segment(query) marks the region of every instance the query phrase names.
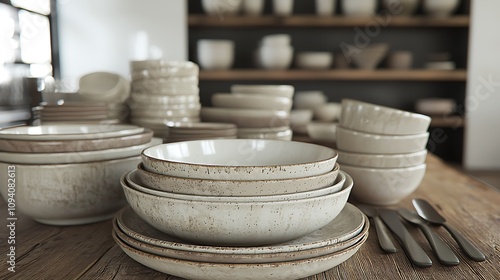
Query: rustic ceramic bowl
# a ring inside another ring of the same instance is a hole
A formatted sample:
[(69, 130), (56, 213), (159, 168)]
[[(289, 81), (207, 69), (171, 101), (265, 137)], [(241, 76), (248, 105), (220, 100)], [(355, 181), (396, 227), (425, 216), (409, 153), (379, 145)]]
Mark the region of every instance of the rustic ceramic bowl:
[(428, 132), (412, 135), (383, 135), (359, 132), (338, 126), (336, 136), (338, 150), (356, 153), (377, 154), (401, 154), (417, 152), (425, 149), (429, 136)]
[(425, 164), (411, 167), (401, 168), (371, 168), (350, 166), (343, 163), (342, 169), (349, 173), (352, 177), (356, 184), (351, 196), (359, 202), (368, 204), (385, 206), (396, 204), (408, 196), (416, 190), (420, 184), (424, 176), (426, 168)]
[(332, 171), (319, 175), (300, 178), (275, 180), (213, 180), (176, 177), (158, 174), (147, 171), (140, 164), (137, 168), (135, 182), (142, 186), (155, 190), (173, 193), (206, 196), (264, 196), (288, 194), (302, 192), (312, 191), (333, 185), (337, 177), (339, 170), (338, 164)]
[(127, 204), (119, 183), (119, 178), (123, 173), (132, 169), (141, 161), (139, 156), (114, 160), (72, 164), (50, 165), (28, 165), (0, 163), (0, 180), (2, 180), (0, 191), (4, 199), (8, 199), (9, 188), (8, 190), (9, 170), (15, 170), (15, 187), (16, 210), (32, 218), (41, 223), (53, 225), (71, 225), (91, 223), (111, 218), (115, 212)]
[(392, 135), (398, 135), (421, 134), (426, 132), (431, 122), (431, 118), (421, 114), (417, 114), (392, 108), (349, 99), (342, 99), (342, 109), (340, 123), (342, 127), (362, 132)]
[(377, 6), (378, 1), (374, 0), (341, 0), (341, 3), (343, 14), (349, 16), (357, 16), (355, 17), (364, 16), (370, 16), (374, 14), (375, 14)]
[(258, 54), (259, 62), (262, 67), (266, 69), (276, 69), (281, 70), (289, 68), (291, 64), (293, 59), (294, 49), (292, 46), (262, 46), (257, 50)]
[(242, 128), (251, 128), (276, 127), (289, 126), (290, 111), (282, 110), (270, 110), (230, 108), (204, 107), (200, 111), (200, 117), (205, 122), (219, 122), (232, 123)]
[(292, 98), (294, 93), (294, 87), (290, 85), (231, 85), (231, 93), (257, 94), (274, 95), (281, 96), (289, 98)]
[(423, 9), (426, 14), (436, 17), (447, 17), (454, 13), (457, 8), (458, 8), (460, 1), (458, 0), (443, 0), (439, 1), (423, 0)]
[[(383, 60), (387, 54), (389, 50), (389, 45), (384, 43), (375, 43), (359, 49), (359, 52), (355, 52), (350, 55), (353, 63), (359, 68), (365, 70), (372, 70), (376, 69)], [(350, 1), (345, 2), (352, 2), (352, 0), (348, 0)]]
[(145, 169), (155, 173), (179, 177), (219, 180), (259, 180), (299, 178), (327, 173), (333, 169), (338, 155), (335, 150), (323, 146), (301, 142), (272, 140), (244, 139), (221, 139), (219, 140), (193, 141), (164, 144), (149, 148), (143, 151), (142, 156)]
[(292, 100), (288, 98), (284, 97), (276, 96), (272, 96), (261, 94), (250, 95), (246, 94), (228, 94), (218, 93), (212, 95), (211, 99), (212, 101), (212, 105), (216, 107), (231, 108), (263, 109), (280, 110), (290, 110), (292, 106)]
[[(351, 184), (346, 183), (341, 191), (323, 196), (285, 201), (262, 201), (258, 202), (228, 201), (223, 200), (215, 201), (213, 197), (209, 197), (205, 200), (199, 195), (197, 200), (165, 197), (150, 194), (139, 191), (126, 184), (124, 175), (121, 181), (127, 200), (135, 212), (146, 222), (161, 231), (179, 238), (200, 244), (215, 245), (224, 245), (253, 246), (283, 242), (306, 235), (327, 225), (338, 215), (345, 205), (353, 185), (349, 175), (345, 174)], [(236, 196), (231, 199), (238, 199)]]
[(338, 163), (346, 164), (352, 166), (364, 167), (379, 168), (399, 168), (416, 166), (425, 163), (426, 156), (427, 154), (427, 150), (423, 150), (412, 153), (402, 154), (374, 154), (352, 153), (340, 150), (337, 150), (339, 156)]

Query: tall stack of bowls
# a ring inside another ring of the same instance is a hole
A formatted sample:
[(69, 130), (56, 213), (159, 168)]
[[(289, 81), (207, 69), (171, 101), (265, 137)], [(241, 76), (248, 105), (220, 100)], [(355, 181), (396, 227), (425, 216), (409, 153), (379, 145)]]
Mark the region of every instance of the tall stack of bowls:
[(430, 117), (423, 115), (344, 98), (342, 102), (342, 109), (340, 125), (337, 129), (337, 146), (339, 154), (339, 160), (344, 170), (350, 174), (356, 182), (356, 186), (352, 192), (352, 197), (360, 202), (377, 205), (391, 205), (399, 202), (417, 189), (423, 178), (426, 168), (425, 160), (427, 151), (426, 146), (429, 135), (427, 131), (431, 121)]
[[(121, 183), (130, 207), (116, 217), (113, 235), (116, 241), (127, 254), (138, 262), (157, 270), (173, 275), (190, 279), (208, 278), (213, 279), (284, 279), (310, 276), (331, 268), (346, 260), (355, 253), (366, 237), (367, 224), (364, 215), (358, 213), (356, 218), (345, 213), (360, 211), (355, 207), (346, 203), (353, 185), (352, 178), (336, 164), (337, 154), (335, 150), (323, 146), (299, 142), (255, 139), (217, 139), (169, 143), (145, 149), (142, 154), (142, 163), (135, 169), (122, 176)], [(350, 235), (332, 239), (346, 225), (353, 230)], [(350, 244), (340, 245), (344, 240)], [(330, 232), (326, 238), (324, 231)]]
[(212, 122), (223, 122), (236, 124), (238, 128), (238, 138), (249, 139), (260, 139), (291, 140), (293, 134), (290, 128), (290, 112), (293, 102), (294, 87), (289, 85), (233, 85), (231, 88), (231, 93), (217, 93), (212, 96), (212, 105), (215, 107), (204, 107), (201, 111), (201, 117), (203, 121)]
[(199, 93), (198, 80), (199, 68), (194, 62), (184, 61), (149, 60), (145, 61), (131, 61), (132, 90), (131, 97), (129, 104), (131, 108), (131, 123), (148, 128), (153, 130), (156, 137), (164, 138), (168, 137), (168, 131), (167, 124), (179, 122), (198, 122), (201, 105), (199, 99)]
[(161, 143), (161, 140), (152, 138), (152, 132), (141, 127), (125, 125), (42, 125), (33, 127), (23, 126), (0, 130), (0, 178), (2, 182), (0, 192), (6, 201), (15, 194), (16, 209), (41, 223), (55, 225), (70, 225), (90, 223), (110, 218), (125, 205), (126, 201), (119, 183), (120, 176), (140, 162), (140, 153), (144, 149)]

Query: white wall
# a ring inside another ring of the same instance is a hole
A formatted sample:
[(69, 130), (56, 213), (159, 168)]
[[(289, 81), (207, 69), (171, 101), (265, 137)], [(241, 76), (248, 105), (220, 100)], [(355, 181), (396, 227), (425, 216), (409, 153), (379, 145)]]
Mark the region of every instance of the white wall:
[(127, 76), (129, 72), (129, 61), (133, 59), (148, 59), (147, 45), (156, 46), (157, 50), (148, 58), (156, 58), (160, 52), (167, 59), (183, 60), (187, 59), (187, 4), (185, 0), (90, 0), (57, 0), (61, 69), (62, 78), (74, 79), (86, 73), (96, 71), (109, 71)]
[(468, 72), (468, 79), (466, 101), (466, 119), (465, 142), (464, 167), (468, 169), (500, 169), (500, 52), (500, 34), (498, 30), (500, 23), (499, 13), (500, 9), (500, 0), (483, 0), (481, 1), (471, 1), (471, 18)]

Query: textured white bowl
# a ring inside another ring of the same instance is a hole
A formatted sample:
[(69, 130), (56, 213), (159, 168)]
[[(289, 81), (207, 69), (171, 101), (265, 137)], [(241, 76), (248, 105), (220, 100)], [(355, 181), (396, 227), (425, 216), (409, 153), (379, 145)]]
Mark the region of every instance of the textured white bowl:
[(233, 64), (234, 60), (234, 42), (230, 40), (212, 40), (204, 39), (198, 41), (197, 46), (197, 53), (198, 61), (201, 67), (205, 69), (212, 70), (222, 70), (231, 68)]
[(251, 95), (245, 94), (231, 94), (217, 93), (212, 95), (211, 99), (212, 101), (212, 105), (216, 107), (233, 108), (263, 109), (280, 110), (290, 110), (292, 106), (292, 100), (285, 97), (268, 95), (260, 94)]
[(270, 110), (227, 108), (205, 107), (201, 109), (200, 114), (201, 119), (205, 122), (218, 122), (233, 123), (242, 128), (264, 128), (288, 126), (290, 115), (289, 111), (281, 110), (282, 111)]
[(329, 52), (300, 52), (296, 54), (296, 58), (295, 63), (298, 68), (309, 69), (327, 69), (331, 67), (333, 60), (333, 54)]
[(429, 15), (436, 17), (447, 17), (454, 13), (454, 12), (457, 8), (460, 2), (459, 0), (442, 0), (438, 1), (432, 0), (423, 0), (423, 4), (422, 4), (424, 12)]
[(339, 119), (341, 115), (342, 107), (340, 103), (330, 102), (317, 106), (314, 110), (314, 115), (315, 119), (325, 122), (331, 122), (339, 120)]
[(363, 203), (383, 206), (396, 204), (408, 196), (416, 190), (420, 184), (425, 174), (426, 165), (422, 164), (417, 166), (404, 168), (372, 168), (356, 167), (343, 164), (341, 168), (351, 175), (356, 184), (352, 191), (351, 197), (359, 202)]
[(431, 118), (427, 116), (373, 104), (349, 99), (343, 99), (341, 103), (342, 105), (342, 111), (340, 121), (340, 126), (347, 128), (363, 132), (372, 133), (392, 135), (401, 135), (420, 134), (426, 132), (431, 122)]
[(137, 182), (142, 186), (161, 191), (182, 194), (217, 196), (257, 196), (276, 195), (303, 192), (319, 189), (333, 185), (340, 169), (338, 165), (331, 171), (323, 174), (312, 176), (299, 178), (275, 180), (213, 180), (176, 177), (158, 174), (147, 171), (140, 165), (137, 168)]
[(308, 124), (307, 125), (307, 131), (310, 138), (314, 140), (330, 142), (336, 142), (336, 129), (338, 124), (336, 123), (313, 122), (312, 122)]
[(235, 139), (227, 140), (221, 139), (219, 140), (212, 140), (181, 142), (160, 145), (146, 149), (142, 154), (145, 169), (156, 173), (180, 177), (223, 180), (261, 180), (299, 178), (323, 174), (332, 170), (336, 162), (337, 154), (335, 150), (323, 146), (301, 142), (289, 141), (246, 139)]
[(126, 100), (130, 93), (130, 82), (123, 77), (117, 74), (106, 72), (94, 72), (83, 75), (79, 80), (79, 88), (80, 98), (87, 101), (101, 101), (105, 102), (114, 101), (118, 101), (122, 102)]
[(300, 237), (319, 229), (328, 224), (338, 215), (345, 205), (353, 185), (352, 179), (346, 173), (346, 182), (342, 190), (332, 194), (316, 197), (286, 201), (248, 202), (240, 202), (189, 200), (162, 197), (138, 191), (128, 186), (122, 176), (122, 184), (127, 200), (134, 211), (146, 222), (161, 231), (179, 238), (200, 244), (221, 245), (255, 246), (283, 242)]
[(412, 135), (382, 135), (359, 132), (338, 126), (336, 136), (338, 149), (345, 151), (356, 153), (379, 154), (400, 154), (417, 152), (425, 149), (429, 136), (428, 132)]
[(337, 150), (339, 155), (338, 163), (345, 164), (352, 166), (375, 168), (398, 168), (411, 167), (423, 164), (425, 161), (427, 154), (427, 150), (422, 150), (417, 152), (405, 154), (395, 154), (391, 155), (385, 154), (372, 154), (352, 153), (344, 151)]
[(294, 87), (290, 85), (243, 85), (237, 84), (231, 86), (231, 93), (257, 94), (272, 95), (281, 96), (289, 98), (292, 98), (294, 94)]
[(115, 212), (127, 204), (118, 180), (123, 173), (132, 169), (141, 161), (139, 156), (115, 160), (73, 164), (49, 165), (28, 165), (0, 163), (0, 180), (5, 183), (0, 184), (0, 191), (4, 199), (7, 200), (9, 191), (7, 183), (9, 176), (8, 170), (15, 170), (15, 190), (16, 210), (32, 218), (41, 223), (53, 225), (71, 225), (91, 223), (111, 218)]
[(279, 70), (288, 69), (292, 63), (293, 57), (293, 53), (294, 51), (292, 46), (261, 46), (258, 51), (258, 55), (260, 64), (263, 68), (268, 69), (274, 69)]
[(343, 14), (349, 16), (370, 16), (374, 15), (377, 7), (377, 1), (375, 0), (342, 0), (341, 3)]

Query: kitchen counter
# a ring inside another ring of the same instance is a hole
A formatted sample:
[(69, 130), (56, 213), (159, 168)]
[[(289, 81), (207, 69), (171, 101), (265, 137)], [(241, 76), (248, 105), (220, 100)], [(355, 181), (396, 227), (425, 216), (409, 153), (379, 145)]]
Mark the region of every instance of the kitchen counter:
[[(458, 266), (448, 267), (440, 265), (423, 235), (417, 228), (407, 224), (409, 230), (432, 259), (434, 265), (429, 268), (419, 268), (411, 265), (398, 243), (398, 252), (394, 254), (384, 254), (379, 247), (374, 228), (370, 228), (370, 236), (358, 253), (344, 263), (330, 270), (306, 279), (468, 279), (500, 279), (500, 193), (493, 188), (472, 178), (449, 166), (433, 155), (427, 157), (427, 172), (419, 189), (396, 207), (411, 208), (411, 198), (424, 198), (437, 207), (450, 224), (473, 241), (488, 258), (483, 262), (476, 262), (466, 258), (448, 233), (442, 228), (434, 228), (438, 232), (457, 254), (461, 262)], [(6, 224), (8, 226), (6, 202), (1, 201), (0, 206), (0, 217), (5, 224), (0, 232), (1, 236), (0, 279), (180, 279), (160, 273), (141, 265), (130, 258), (116, 245), (111, 236), (112, 225), (110, 220), (88, 225), (62, 227), (42, 225), (17, 212), (17, 218), (15, 231), (16, 251), (16, 261), (15, 272), (8, 271), (7, 258), (8, 249)]]

